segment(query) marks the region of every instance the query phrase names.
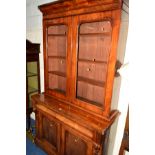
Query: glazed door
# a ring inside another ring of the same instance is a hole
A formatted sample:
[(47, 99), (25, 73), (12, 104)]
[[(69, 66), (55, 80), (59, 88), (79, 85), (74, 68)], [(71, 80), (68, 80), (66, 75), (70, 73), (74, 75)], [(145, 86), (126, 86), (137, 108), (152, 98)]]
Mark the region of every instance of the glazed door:
[(44, 47), (45, 53), (44, 51), (45, 70), (45, 93), (67, 100), (69, 97), (69, 88), (68, 83), (69, 85), (70, 65), (70, 45), (71, 47), (70, 40), (70, 21), (71, 23), (70, 18), (59, 18), (61, 19), (57, 19), (44, 21), (44, 31), (47, 31), (43, 34), (45, 34), (44, 39)]
[(85, 137), (78, 132), (73, 129), (69, 128), (70, 127), (63, 126), (62, 131), (62, 153), (60, 154), (65, 155), (91, 155), (92, 153), (92, 144), (89, 139)]
[(108, 115), (110, 109), (108, 105), (110, 105), (112, 90), (113, 81), (114, 75), (114, 71), (116, 51), (112, 48), (116, 42), (114, 38), (116, 34), (116, 30), (115, 25), (114, 18), (110, 11), (106, 13), (96, 13), (88, 15), (82, 15), (74, 18), (74, 24), (76, 25), (76, 29), (74, 33), (77, 37), (73, 45), (73, 58), (75, 62), (73, 66), (73, 70), (75, 70), (73, 77), (75, 77), (75, 80), (73, 84), (74, 88), (73, 96), (74, 96), (73, 102), (79, 105), (84, 108), (97, 112), (99, 114), (103, 114)]

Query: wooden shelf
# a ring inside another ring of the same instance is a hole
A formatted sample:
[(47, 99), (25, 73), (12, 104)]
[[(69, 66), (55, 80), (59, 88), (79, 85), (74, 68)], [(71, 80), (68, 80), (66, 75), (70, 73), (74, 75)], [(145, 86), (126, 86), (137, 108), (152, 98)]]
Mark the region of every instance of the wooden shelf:
[(27, 77), (38, 76), (38, 74), (37, 73), (27, 72), (26, 75)]
[(65, 91), (61, 89), (56, 88), (54, 89), (50, 89), (49, 87), (49, 91), (50, 90), (56, 91), (62, 94), (66, 94), (66, 91)]
[(59, 37), (63, 36), (64, 37), (67, 35), (65, 34), (48, 34), (48, 36)]
[(102, 107), (102, 103), (101, 103), (87, 99), (79, 96), (77, 96), (77, 99), (81, 100), (85, 102), (90, 103), (94, 105), (96, 105), (100, 107)]
[(103, 35), (107, 36), (111, 35), (111, 32), (105, 32), (101, 33), (80, 33), (79, 36), (96, 36), (100, 35), (103, 36), (101, 35), (105, 36)]
[(38, 89), (28, 86), (28, 93), (30, 94), (36, 92), (38, 92)]
[(48, 56), (48, 58), (59, 59), (66, 59), (66, 57), (64, 56)]
[(66, 77), (66, 74), (62, 72), (58, 71), (49, 71), (48, 73), (54, 74), (59, 76)]
[(90, 60), (82, 59), (78, 59), (78, 62), (82, 62), (93, 63), (106, 64), (108, 63), (105, 61), (101, 61), (94, 59)]
[(81, 77), (79, 75), (78, 80), (78, 81), (82, 81), (96, 86), (103, 87), (104, 87), (105, 83), (105, 82), (93, 80), (94, 79), (87, 79), (89, 78)]

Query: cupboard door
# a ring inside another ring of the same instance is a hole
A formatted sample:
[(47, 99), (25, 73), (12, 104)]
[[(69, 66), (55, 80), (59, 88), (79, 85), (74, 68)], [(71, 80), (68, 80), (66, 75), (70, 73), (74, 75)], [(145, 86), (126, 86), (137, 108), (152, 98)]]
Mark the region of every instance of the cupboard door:
[(60, 124), (54, 120), (52, 120), (44, 116), (42, 116), (42, 138), (41, 138), (45, 145), (46, 144), (49, 148), (47, 149), (51, 149), (53, 152), (58, 153), (59, 153), (60, 149), (59, 150), (60, 144)]
[(49, 77), (48, 81), (48, 89), (54, 90), (60, 93), (66, 94), (66, 65), (63, 64), (66, 64), (66, 57), (67, 37), (67, 33), (68, 27), (65, 25), (56, 25), (52, 26), (53, 25), (49, 26), (47, 32), (48, 40), (47, 44), (48, 44), (47, 52), (48, 50), (48, 73)]
[(73, 35), (77, 36), (73, 43), (73, 50), (72, 59), (75, 60), (72, 67), (74, 71), (73, 72), (73, 83), (72, 81), (73, 87), (73, 103), (77, 104), (77, 105), (97, 113), (105, 116), (109, 116), (112, 91), (114, 75), (115, 66), (116, 58), (116, 47), (118, 36), (119, 21), (117, 16), (119, 12), (115, 11), (117, 12), (96, 13), (84, 15), (77, 16), (73, 21), (76, 26), (74, 26)]
[(108, 58), (110, 50), (111, 44), (111, 24), (109, 20), (100, 20), (102, 21), (94, 22), (89, 22), (83, 23), (79, 25), (79, 33), (78, 31), (79, 38), (78, 42), (79, 46), (78, 52), (77, 69), (77, 92), (76, 97), (81, 100), (88, 102), (91, 104), (98, 105), (96, 106), (102, 107), (104, 99), (104, 88), (106, 80), (107, 68)]
[(70, 73), (70, 47), (70, 43), (69, 45), (70, 39), (70, 29), (69, 25), (70, 21), (68, 16), (68, 18), (63, 18), (50, 20), (45, 21), (44, 23), (46, 30), (45, 37), (44, 37), (46, 44), (44, 44), (45, 50), (46, 52), (44, 56), (46, 62), (45, 65), (46, 70), (45, 77), (45, 93), (64, 99), (66, 99), (68, 95), (69, 97), (68, 85), (68, 81)]
[(62, 130), (63, 135), (62, 139), (63, 143), (62, 141), (63, 146), (62, 149), (62, 154), (65, 155), (91, 155), (92, 153), (92, 143), (85, 137), (78, 132), (70, 128), (66, 127), (65, 126)]

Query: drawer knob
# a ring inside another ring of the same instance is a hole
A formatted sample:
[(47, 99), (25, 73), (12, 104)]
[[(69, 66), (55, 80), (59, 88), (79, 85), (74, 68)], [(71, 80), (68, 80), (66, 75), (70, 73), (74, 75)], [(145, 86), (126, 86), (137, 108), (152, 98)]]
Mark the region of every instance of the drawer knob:
[(53, 124), (50, 124), (50, 127), (53, 127)]
[(63, 61), (61, 59), (60, 63), (63, 64)]
[(92, 60), (95, 62), (95, 59)]

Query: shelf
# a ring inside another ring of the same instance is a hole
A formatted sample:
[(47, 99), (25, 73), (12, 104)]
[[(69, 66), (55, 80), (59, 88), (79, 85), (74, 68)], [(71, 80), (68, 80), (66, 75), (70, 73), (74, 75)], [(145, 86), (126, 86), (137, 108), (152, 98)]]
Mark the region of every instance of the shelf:
[(61, 59), (66, 59), (66, 57), (64, 56), (48, 56), (48, 58)]
[(78, 80), (78, 81), (82, 81), (96, 86), (103, 87), (104, 87), (104, 85), (105, 83), (101, 81), (97, 81), (92, 79), (84, 78), (86, 77), (80, 77), (79, 75)]
[(30, 94), (36, 92), (38, 92), (38, 89), (30, 87), (29, 85), (28, 87), (28, 93)]
[(77, 99), (81, 100), (85, 102), (90, 103), (94, 105), (96, 105), (100, 107), (102, 107), (102, 103), (96, 102), (82, 97), (78, 96), (77, 95)]
[(65, 34), (48, 34), (48, 36), (59, 37), (63, 36), (64, 37), (67, 35)]
[(28, 77), (37, 76), (38, 74), (37, 73), (27, 72), (26, 75)]
[(58, 92), (62, 94), (66, 94), (67, 93), (63, 90), (57, 88), (53, 89), (48, 88), (50, 89), (49, 90), (57, 91)]
[(95, 59), (89, 60), (83, 59), (79, 59), (78, 62), (82, 62), (93, 63), (106, 64), (108, 63), (105, 61), (100, 61)]
[(95, 36), (102, 35), (100, 36), (104, 35), (102, 36), (107, 36), (111, 35), (111, 32), (107, 32), (103, 33), (82, 33), (78, 35), (83, 36)]
[(49, 71), (48, 73), (54, 74), (59, 76), (66, 77), (66, 74), (62, 72), (58, 71)]

